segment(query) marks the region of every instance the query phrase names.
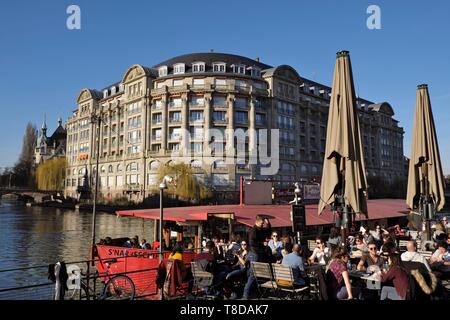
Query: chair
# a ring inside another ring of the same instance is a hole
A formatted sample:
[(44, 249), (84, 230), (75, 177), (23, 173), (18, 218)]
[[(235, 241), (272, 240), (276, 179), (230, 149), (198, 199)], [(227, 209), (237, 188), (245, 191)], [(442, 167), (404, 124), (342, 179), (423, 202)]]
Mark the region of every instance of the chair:
[(307, 294), (309, 287), (305, 285), (306, 286), (296, 287), (293, 282), (295, 281), (292, 268), (286, 265), (279, 264), (273, 263), (272, 267), (274, 275), (274, 279), (277, 286), (278, 291), (280, 294), (280, 291), (288, 292), (290, 297), (293, 298), (299, 297), (303, 299), (306, 292)]
[(266, 292), (269, 291), (276, 292), (277, 285), (273, 279), (272, 272), (271, 268), (269, 263), (264, 263), (251, 261), (251, 271), (256, 279), (257, 287), (259, 295), (259, 298), (263, 297)]
[(399, 240), (399, 250), (402, 251), (406, 251), (406, 247), (407, 247), (408, 240)]
[(213, 274), (202, 270), (201, 266), (196, 262), (195, 261), (191, 262), (191, 270), (193, 278), (193, 287), (196, 288), (196, 293), (195, 295), (197, 299), (199, 296), (199, 292), (203, 290), (206, 294), (206, 299), (211, 298), (213, 297), (209, 295), (208, 296), (209, 291), (213, 289), (214, 288), (213, 283)]
[(312, 253), (316, 247), (317, 247), (316, 242), (315, 240), (307, 240), (308, 248)]

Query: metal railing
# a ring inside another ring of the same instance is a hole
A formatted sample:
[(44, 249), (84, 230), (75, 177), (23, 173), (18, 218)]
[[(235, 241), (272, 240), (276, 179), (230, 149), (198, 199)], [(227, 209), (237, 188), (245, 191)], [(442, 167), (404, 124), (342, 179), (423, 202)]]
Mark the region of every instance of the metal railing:
[[(155, 259), (155, 266), (146, 269), (132, 270), (124, 272), (115, 272), (109, 271), (109, 273), (101, 272), (97, 271), (97, 265), (112, 259), (104, 259), (88, 260), (66, 263), (69, 275), (68, 284), (68, 290), (65, 291), (64, 300), (95, 300), (104, 298), (103, 293), (107, 281), (112, 278), (119, 275), (125, 275), (132, 281), (135, 287), (135, 299), (158, 299), (159, 290), (156, 283), (159, 261), (159, 253), (155, 253), (153, 258)], [(48, 279), (48, 273), (49, 265), (35, 266), (0, 270), (0, 278), (21, 279), (21, 281), (10, 286), (2, 284), (0, 288), (0, 300), (54, 300), (55, 296), (55, 284)], [(80, 271), (79, 276), (74, 278), (70, 271), (75, 269)], [(119, 257), (115, 258), (119, 264), (126, 259), (135, 257)], [(31, 281), (27, 279), (30, 275), (39, 280)], [(93, 261), (95, 266), (91, 267)]]

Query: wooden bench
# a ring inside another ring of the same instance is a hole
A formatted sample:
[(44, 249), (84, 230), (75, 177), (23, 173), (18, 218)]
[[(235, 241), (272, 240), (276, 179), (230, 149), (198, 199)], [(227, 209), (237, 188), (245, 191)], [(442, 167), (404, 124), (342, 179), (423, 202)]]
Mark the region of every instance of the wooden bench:
[(273, 262), (272, 266), (274, 277), (275, 282), (277, 286), (278, 291), (282, 291), (290, 293), (290, 297), (293, 298), (300, 297), (301, 299), (310, 287), (306, 286), (296, 287), (294, 284), (294, 280), (293, 271), (290, 266), (274, 263)]
[(251, 261), (251, 270), (256, 280), (258, 292), (259, 294), (259, 298), (263, 297), (265, 293), (270, 292), (276, 293), (277, 286), (275, 281), (273, 279), (272, 271), (269, 263), (255, 262)]

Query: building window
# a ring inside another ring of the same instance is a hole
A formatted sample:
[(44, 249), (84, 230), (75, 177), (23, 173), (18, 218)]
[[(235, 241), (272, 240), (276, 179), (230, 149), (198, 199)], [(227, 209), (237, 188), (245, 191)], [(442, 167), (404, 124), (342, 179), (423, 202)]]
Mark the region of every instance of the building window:
[(216, 121), (224, 121), (222, 122), (226, 121), (226, 111), (214, 111), (213, 114), (213, 120)]
[(200, 107), (204, 106), (204, 97), (202, 96), (192, 96), (190, 99), (190, 106), (195, 107)]
[(182, 116), (181, 112), (173, 112), (169, 113), (169, 121), (172, 122), (181, 122), (182, 120)]
[(167, 76), (168, 70), (167, 66), (161, 66), (158, 70), (159, 77)]
[(190, 120), (195, 122), (199, 122), (203, 121), (204, 117), (203, 116), (203, 111), (191, 111), (190, 116)]
[(215, 79), (215, 86), (218, 87), (225, 87), (226, 85), (226, 80), (224, 79)]
[(182, 99), (180, 98), (171, 98), (169, 104), (169, 108), (180, 108), (182, 105)]
[(258, 77), (260, 77), (261, 73), (261, 72), (260, 68), (256, 67), (250, 67), (251, 76)]
[(240, 65), (232, 65), (233, 71), (235, 73), (241, 74), (245, 74), (245, 65), (244, 65), (238, 64)]
[(192, 72), (196, 73), (197, 72), (204, 72), (205, 70), (205, 63), (203, 62), (196, 62), (192, 64)]
[(183, 80), (181, 79), (177, 80), (173, 80), (173, 86), (182, 86), (183, 84)]
[(193, 82), (193, 86), (204, 86), (205, 83), (203, 78), (201, 79), (194, 79)]
[(194, 139), (200, 140), (204, 138), (204, 136), (203, 127), (192, 127), (190, 128), (191, 138)]
[(226, 97), (224, 96), (214, 96), (213, 99), (213, 106), (216, 107), (225, 107), (226, 105)]
[(235, 111), (235, 118), (236, 122), (241, 123), (247, 123), (248, 121), (248, 112)]
[(174, 74), (181, 74), (185, 73), (185, 64), (183, 63), (178, 63), (180, 64), (175, 64), (173, 67), (174, 70)]
[(216, 72), (226, 72), (226, 64), (222, 62), (214, 62), (213, 65), (213, 71)]

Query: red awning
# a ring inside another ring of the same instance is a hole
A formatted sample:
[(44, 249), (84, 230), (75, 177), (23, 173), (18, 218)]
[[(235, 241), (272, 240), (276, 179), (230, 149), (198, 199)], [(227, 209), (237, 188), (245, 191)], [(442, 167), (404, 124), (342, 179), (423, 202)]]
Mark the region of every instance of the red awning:
[[(248, 205), (244, 206), (234, 205), (220, 205), (218, 206), (200, 206), (186, 207), (164, 208), (164, 220), (180, 222), (193, 221), (206, 221), (209, 214), (234, 214), (236, 221), (247, 226), (253, 226), (256, 214), (265, 214), (273, 217), (271, 223), (273, 227), (287, 227), (291, 226), (290, 214), (291, 210), (291, 205)], [(368, 200), (369, 220), (377, 220), (387, 218), (402, 217), (409, 213), (404, 199), (382, 199), (378, 200)], [(319, 225), (334, 224), (334, 219), (333, 214), (329, 208), (324, 211), (320, 217), (317, 213), (317, 204), (306, 206), (306, 221), (307, 225)], [(159, 220), (159, 209), (144, 209), (142, 210), (133, 210), (121, 211), (115, 212), (121, 216), (132, 216), (146, 219)], [(364, 216), (362, 217), (355, 220), (366, 220)]]

